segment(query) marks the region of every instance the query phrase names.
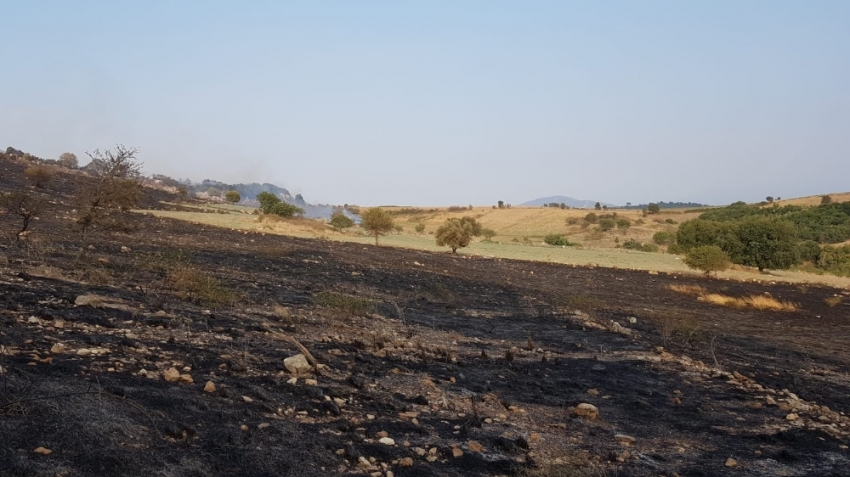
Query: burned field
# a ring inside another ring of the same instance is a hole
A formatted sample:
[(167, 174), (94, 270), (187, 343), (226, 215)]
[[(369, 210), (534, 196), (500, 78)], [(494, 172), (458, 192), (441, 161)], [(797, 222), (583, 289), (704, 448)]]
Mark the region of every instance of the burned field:
[[(348, 475), (443, 476), (462, 475), (579, 476), (848, 475), (850, 471), (850, 380), (848, 374), (850, 339), (850, 295), (828, 288), (731, 282), (643, 272), (485, 259), (229, 231), (138, 215), (139, 230), (131, 235), (102, 235), (83, 256), (67, 232), (67, 211), (58, 190), (56, 212), (36, 225), (43, 242), (26, 252), (6, 248), (0, 274), (0, 475), (122, 475), (211, 476)], [(765, 294), (799, 305), (796, 312), (724, 308), (669, 289), (682, 283), (733, 296)], [(318, 364), (283, 362), (300, 351), (295, 342), (303, 345)]]

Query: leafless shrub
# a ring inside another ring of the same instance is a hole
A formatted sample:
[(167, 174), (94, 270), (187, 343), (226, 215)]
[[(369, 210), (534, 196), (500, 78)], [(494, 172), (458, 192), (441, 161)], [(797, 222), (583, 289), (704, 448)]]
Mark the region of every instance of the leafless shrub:
[(46, 210), (48, 203), (47, 201), (26, 191), (15, 191), (5, 194), (0, 194), (0, 210), (4, 211), (8, 214), (17, 217), (20, 225), (14, 235), (15, 241), (19, 242), (25, 236), (29, 233), (29, 228), (33, 220)]
[(81, 182), (75, 194), (77, 213), (76, 222), (84, 243), (93, 229), (99, 229), (127, 232), (133, 231), (133, 222), (127, 219), (126, 212), (137, 205), (142, 195), (142, 188), (139, 180), (141, 164), (136, 161), (137, 149), (118, 145), (114, 150), (96, 151), (87, 154), (91, 159), (91, 163), (85, 168), (94, 174), (95, 178)]

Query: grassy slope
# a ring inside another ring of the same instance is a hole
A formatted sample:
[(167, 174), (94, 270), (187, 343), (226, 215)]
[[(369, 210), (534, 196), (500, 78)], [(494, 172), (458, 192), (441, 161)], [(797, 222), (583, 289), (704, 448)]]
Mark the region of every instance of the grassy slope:
[[(599, 240), (592, 237), (597, 234), (577, 225), (568, 226), (564, 223), (567, 217), (584, 217), (589, 210), (550, 210), (546, 208), (516, 208), (497, 210), (483, 208), (451, 213), (444, 209), (423, 214), (396, 216), (396, 222), (405, 228), (402, 234), (391, 234), (380, 238), (381, 245), (431, 251), (446, 251), (445, 247), (436, 247), (432, 233), (447, 218), (468, 215), (478, 218), (484, 225), (500, 232), (493, 242), (478, 241), (461, 250), (461, 254), (504, 259), (514, 259), (580, 265), (595, 264), (599, 266), (681, 273), (695, 273), (687, 268), (677, 256), (663, 253), (647, 253), (614, 248), (614, 237), (619, 237), (621, 242), (627, 238), (634, 237), (647, 242), (657, 230), (675, 230), (675, 226), (664, 223), (665, 218), (672, 218), (679, 223), (699, 214), (685, 214), (680, 211), (669, 211), (644, 219), (646, 224), (631, 227), (625, 234), (620, 231), (606, 232)], [(202, 224), (261, 233), (268, 233), (370, 244), (374, 243), (373, 237), (363, 235), (358, 227), (342, 235), (321, 222), (307, 219), (260, 222), (257, 216), (244, 213), (252, 210), (243, 207), (214, 205), (206, 208), (228, 210), (228, 214), (177, 211), (143, 211), (156, 215)], [(737, 268), (720, 274), (722, 278), (741, 280), (771, 280), (818, 283), (850, 289), (850, 279), (826, 275), (822, 276), (792, 271), (774, 272), (773, 276), (763, 276), (752, 270)], [(541, 244), (539, 239), (549, 233), (566, 233), (571, 239), (583, 243), (580, 247), (552, 247)], [(635, 220), (640, 217), (640, 212), (618, 210), (618, 216), (625, 216)], [(424, 222), (427, 228), (423, 234), (413, 233), (415, 223)], [(529, 237), (530, 242), (523, 242), (521, 237)]]

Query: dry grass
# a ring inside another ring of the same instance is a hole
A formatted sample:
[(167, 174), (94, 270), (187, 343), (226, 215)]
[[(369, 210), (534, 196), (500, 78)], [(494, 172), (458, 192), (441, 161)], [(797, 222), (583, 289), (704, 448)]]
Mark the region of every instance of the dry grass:
[[(850, 192), (843, 192), (841, 193), (833, 193), (802, 197), (775, 201), (775, 203), (781, 206), (789, 205), (806, 206), (810, 206), (821, 205), (822, 195), (829, 195), (832, 199), (834, 203), (840, 203), (850, 201)], [(768, 207), (772, 207), (772, 203), (766, 206)]]
[(316, 294), (313, 301), (318, 305), (339, 309), (352, 314), (366, 314), (374, 311), (377, 303), (373, 300), (358, 297), (351, 295), (330, 291), (323, 291)]
[(834, 307), (838, 305), (842, 302), (842, 297), (838, 296), (832, 296), (834, 297), (829, 297), (824, 300), (826, 304), (830, 307)]
[(708, 293), (706, 289), (702, 287), (694, 285), (669, 285), (667, 289), (679, 293), (688, 295), (697, 296), (699, 301), (710, 303), (717, 305), (738, 308), (750, 308), (759, 310), (782, 311), (794, 312), (799, 310), (799, 306), (795, 303), (778, 300), (767, 293), (760, 295), (750, 295), (739, 298), (718, 293)]
[(666, 289), (682, 294), (698, 296), (702, 296), (707, 294), (707, 291), (704, 287), (696, 285), (680, 285), (676, 284), (674, 285), (668, 285)]
[(168, 275), (168, 283), (175, 291), (178, 297), (182, 299), (195, 302), (205, 307), (216, 308), (235, 305), (238, 299), (238, 294), (224, 287), (216, 278), (211, 275), (191, 266), (184, 266), (173, 269)]

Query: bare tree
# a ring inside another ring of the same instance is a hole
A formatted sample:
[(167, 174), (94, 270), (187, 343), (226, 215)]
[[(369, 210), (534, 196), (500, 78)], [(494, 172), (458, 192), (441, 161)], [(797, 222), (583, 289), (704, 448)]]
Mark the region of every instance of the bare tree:
[(45, 210), (47, 203), (44, 199), (35, 196), (25, 191), (16, 191), (6, 194), (0, 194), (0, 209), (5, 210), (8, 214), (16, 216), (20, 221), (20, 225), (15, 235), (15, 240), (19, 242), (23, 236), (25, 236), (33, 219), (39, 216)]
[(95, 178), (82, 181), (76, 192), (77, 218), (76, 223), (80, 230), (83, 242), (85, 242), (92, 230), (99, 228), (129, 232), (132, 228), (132, 223), (126, 219), (126, 213), (138, 204), (142, 195), (140, 179), (141, 164), (135, 159), (139, 149), (117, 145), (114, 150), (98, 150), (86, 153), (92, 161), (86, 168), (94, 174)]

